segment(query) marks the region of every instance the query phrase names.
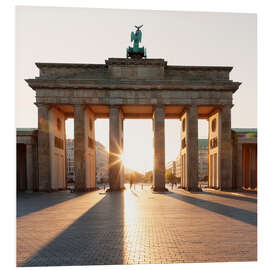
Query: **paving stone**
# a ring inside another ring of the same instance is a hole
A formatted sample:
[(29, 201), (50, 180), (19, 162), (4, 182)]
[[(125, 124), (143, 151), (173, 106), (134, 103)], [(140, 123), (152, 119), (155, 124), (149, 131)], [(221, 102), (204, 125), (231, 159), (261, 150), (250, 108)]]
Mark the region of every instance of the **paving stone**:
[(120, 192), (102, 194), (98, 191), (79, 194), (66, 192), (19, 194), (17, 198), (17, 266), (56, 266), (79, 265), (138, 264), (160, 264), (199, 262), (252, 261), (257, 261), (257, 199), (255, 194), (226, 192), (207, 190), (201, 193), (192, 193), (175, 189), (170, 192), (153, 194), (149, 186), (142, 189)]

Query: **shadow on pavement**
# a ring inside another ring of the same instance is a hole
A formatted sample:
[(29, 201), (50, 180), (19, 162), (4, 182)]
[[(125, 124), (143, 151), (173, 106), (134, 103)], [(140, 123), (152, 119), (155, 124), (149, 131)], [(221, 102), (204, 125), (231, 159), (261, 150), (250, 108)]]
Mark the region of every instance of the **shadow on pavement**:
[(220, 193), (208, 191), (203, 190), (203, 194), (211, 195), (225, 198), (232, 199), (236, 200), (249, 202), (252, 203), (257, 203), (257, 198), (244, 197), (235, 195), (228, 194), (222, 193)]
[(137, 197), (139, 197), (139, 196), (135, 191), (131, 190), (131, 194), (132, 194)]
[(124, 236), (124, 196), (123, 192), (116, 192), (114, 193), (107, 193), (105, 197), (101, 199), (98, 203), (79, 218), (64, 231), (60, 234), (47, 245), (39, 251), (32, 257), (25, 262), (22, 266), (58, 266), (81, 265), (90, 265), (107, 264), (111, 265), (116, 264), (123, 264)]
[(169, 196), (176, 199), (193, 205), (213, 212), (232, 218), (243, 222), (252, 225), (257, 226), (257, 213), (250, 211), (230, 206), (225, 205), (218, 203), (200, 199), (184, 195), (185, 194), (171, 193), (164, 193), (165, 196)]
[(30, 214), (34, 212), (40, 211), (44, 209), (55, 205), (78, 197), (86, 193), (71, 193), (68, 191), (57, 191), (59, 192), (45, 193), (34, 192), (32, 193), (17, 193), (16, 202), (17, 207), (16, 211), (16, 215), (17, 217), (21, 217)]

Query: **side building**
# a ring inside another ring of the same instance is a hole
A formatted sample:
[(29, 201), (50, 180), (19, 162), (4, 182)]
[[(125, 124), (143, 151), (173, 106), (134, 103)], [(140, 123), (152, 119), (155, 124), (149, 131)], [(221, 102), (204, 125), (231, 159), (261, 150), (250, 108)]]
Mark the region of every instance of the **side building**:
[[(200, 180), (204, 179), (208, 177), (208, 139), (199, 139), (198, 142), (198, 179)], [(181, 178), (182, 168), (180, 151), (176, 158), (175, 165), (175, 174), (177, 178)]]
[(66, 163), (66, 169), (67, 181), (75, 181), (74, 161), (74, 140), (72, 139), (67, 139), (66, 142)]
[(182, 170), (181, 165), (181, 156), (180, 152), (179, 152), (176, 158), (176, 164), (175, 162), (176, 166), (175, 164), (176, 168), (176, 176), (177, 178), (181, 178), (181, 174)]
[(233, 180), (232, 178), (233, 184), (233, 189), (257, 190), (257, 128), (232, 128), (233, 157)]
[[(232, 182), (233, 189), (257, 189), (257, 129), (232, 128), (232, 140), (231, 140), (233, 147), (232, 160), (233, 164), (232, 173), (233, 177)], [(39, 191), (38, 174), (39, 176), (38, 161), (38, 130), (34, 128), (18, 128), (16, 133), (17, 151), (16, 165), (17, 169), (17, 191)], [(96, 183), (108, 182), (108, 153), (102, 143), (96, 142)], [(199, 139), (198, 143), (199, 149), (199, 180), (203, 179), (206, 175), (210, 179), (213, 172), (208, 173), (208, 139)], [(74, 177), (74, 145), (73, 140), (67, 139), (65, 146), (67, 158), (65, 179)], [(181, 177), (182, 167), (180, 160), (179, 154), (175, 160), (166, 165), (177, 177)], [(146, 179), (151, 182), (152, 176), (152, 171), (146, 172)]]
[(96, 182), (101, 184), (104, 183), (108, 183), (109, 179), (109, 171), (108, 166), (109, 158), (109, 154), (106, 149), (104, 145), (97, 141), (96, 142)]
[[(97, 141), (95, 142), (96, 148), (96, 182), (99, 183), (107, 183), (108, 181), (108, 168), (109, 154), (106, 149), (104, 145)], [(74, 161), (74, 140), (72, 139), (67, 139), (66, 143), (67, 159), (67, 170), (66, 172), (67, 176), (67, 180), (75, 180)]]
[(176, 176), (176, 161), (171, 161), (167, 163), (166, 166), (166, 172), (170, 172), (174, 175)]
[(199, 139), (198, 142), (198, 179), (201, 180), (208, 180), (208, 139)]
[[(99, 183), (107, 183), (108, 181), (108, 170), (109, 154), (106, 149), (104, 145), (97, 141), (95, 142), (96, 148), (96, 182)], [(67, 159), (67, 172), (66, 170), (67, 176), (67, 180), (75, 180), (74, 161), (74, 140), (72, 139), (67, 139), (66, 143)]]

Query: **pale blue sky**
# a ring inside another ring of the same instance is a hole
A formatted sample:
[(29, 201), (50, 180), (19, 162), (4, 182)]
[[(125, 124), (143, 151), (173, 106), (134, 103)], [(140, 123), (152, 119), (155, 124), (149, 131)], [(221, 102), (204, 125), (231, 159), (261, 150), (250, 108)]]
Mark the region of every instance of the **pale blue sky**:
[[(144, 11), (77, 8), (17, 7), (16, 12), (16, 127), (37, 127), (37, 109), (33, 104), (35, 100), (34, 91), (28, 87), (24, 79), (38, 77), (38, 71), (34, 62), (98, 63), (103, 63), (108, 57), (125, 57), (126, 47), (130, 45), (130, 32), (134, 30), (134, 25), (144, 24), (142, 30), (143, 34), (142, 43), (147, 49), (148, 58), (163, 58), (168, 61), (168, 65), (207, 65), (234, 66), (230, 79), (244, 83), (234, 95), (234, 106), (232, 110), (232, 127), (257, 127), (257, 73), (256, 69), (257, 61), (256, 14), (246, 14), (166, 11)], [(145, 150), (146, 155), (139, 161), (136, 169), (144, 167), (149, 170), (152, 166), (152, 156), (150, 155), (152, 147), (152, 126), (151, 121), (125, 120), (125, 146), (126, 156), (137, 156), (139, 151)], [(173, 160), (179, 151), (180, 123), (175, 120), (166, 120), (166, 161)], [(108, 120), (96, 120), (96, 139), (108, 147)], [(199, 121), (199, 135), (203, 138), (207, 137), (207, 121)], [(68, 137), (72, 137), (72, 122), (68, 126)]]

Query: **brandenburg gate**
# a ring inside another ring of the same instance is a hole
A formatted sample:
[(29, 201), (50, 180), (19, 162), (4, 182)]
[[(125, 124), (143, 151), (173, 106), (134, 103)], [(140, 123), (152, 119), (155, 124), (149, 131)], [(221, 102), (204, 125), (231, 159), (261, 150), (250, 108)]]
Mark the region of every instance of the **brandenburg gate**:
[(36, 91), (36, 105), (38, 109), (38, 143), (39, 191), (46, 191), (57, 190), (65, 187), (65, 119), (74, 117), (74, 141), (75, 179), (76, 191), (86, 191), (96, 188), (95, 155), (95, 120), (101, 118), (109, 118), (109, 174), (110, 190), (115, 191), (122, 189), (124, 180), (124, 172), (121, 157), (124, 145), (123, 136), (124, 119), (153, 119), (154, 166), (153, 171), (153, 190), (158, 191), (165, 191), (165, 142), (164, 125), (165, 119), (179, 119), (182, 123), (181, 141), (182, 187), (191, 191), (198, 191), (198, 119), (208, 119), (209, 125), (209, 186), (213, 188), (232, 189), (232, 153), (231, 130), (231, 113), (233, 93), (239, 88), (240, 83), (231, 81), (229, 75), (233, 67), (215, 66), (176, 66), (168, 65), (164, 59), (146, 59), (146, 50), (137, 46), (141, 40), (140, 26), (132, 35), (133, 47), (127, 48), (127, 58), (110, 58), (102, 64), (35, 63), (39, 69), (39, 76), (34, 79), (26, 79), (30, 87)]

